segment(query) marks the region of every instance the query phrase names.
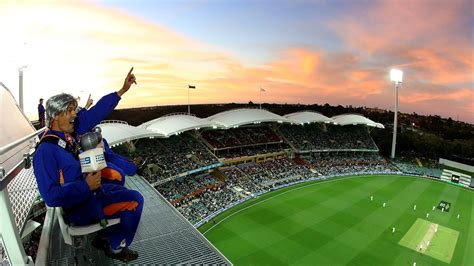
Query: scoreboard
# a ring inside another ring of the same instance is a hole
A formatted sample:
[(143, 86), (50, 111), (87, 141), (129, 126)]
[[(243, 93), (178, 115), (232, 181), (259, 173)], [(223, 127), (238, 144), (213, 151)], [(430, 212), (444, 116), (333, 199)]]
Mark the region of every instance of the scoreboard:
[(441, 176), (441, 180), (448, 182), (452, 182), (453, 183), (462, 185), (466, 187), (474, 187), (474, 178), (472, 178), (472, 176), (452, 170), (444, 169)]
[(452, 174), (451, 178), (451, 182), (455, 183), (459, 183), (460, 177), (458, 175)]

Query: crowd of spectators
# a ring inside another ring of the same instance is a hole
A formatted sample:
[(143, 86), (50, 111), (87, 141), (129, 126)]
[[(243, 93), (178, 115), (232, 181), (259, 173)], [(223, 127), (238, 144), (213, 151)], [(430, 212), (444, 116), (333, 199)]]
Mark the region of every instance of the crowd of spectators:
[(430, 161), (425, 161), (425, 165), (419, 165), (418, 162), (412, 160), (414, 159), (402, 158), (397, 158), (399, 159), (392, 160), (392, 161), (399, 170), (404, 173), (407, 174), (417, 175), (424, 176), (440, 177), (442, 173), (442, 171), (437, 164)]
[(215, 150), (234, 148), (238, 147), (258, 145), (272, 143), (279, 143), (283, 142), (280, 136), (277, 135), (272, 129), (267, 126), (260, 126), (258, 127), (251, 127), (235, 128), (224, 130), (211, 130), (202, 132), (203, 139), (209, 143)]
[(200, 142), (187, 133), (180, 135), (167, 138), (141, 139), (137, 142), (135, 151), (127, 156), (134, 158), (140, 158), (145, 161), (144, 166), (153, 165), (155, 170), (151, 172), (151, 177), (149, 173), (144, 173), (144, 176), (151, 182), (175, 176), (188, 171), (219, 163), (218, 159)]
[(314, 176), (307, 166), (303, 165), (297, 165), (293, 160), (287, 158), (272, 160), (256, 164), (255, 163), (242, 165), (238, 167), (247, 175), (257, 184), (261, 187), (267, 187), (271, 188), (285, 183), (289, 183), (297, 180), (308, 179)]
[(399, 171), (389, 162), (382, 157), (377, 153), (345, 153), (341, 154), (337, 153), (315, 153), (310, 156), (304, 158), (311, 166), (314, 169), (321, 175), (327, 176), (332, 175), (355, 174), (385, 173), (395, 173)]
[(165, 183), (155, 186), (156, 189), (174, 205), (178, 204), (181, 200), (190, 196), (191, 195), (200, 193), (197, 191), (202, 191), (208, 188), (216, 187), (220, 186), (219, 180), (208, 174), (204, 174), (200, 175), (194, 175), (187, 177), (181, 177)]
[(239, 184), (233, 183), (230, 179), (221, 180), (209, 174), (202, 174), (200, 175), (194, 175), (173, 180), (166, 183), (155, 186), (156, 189), (191, 222), (195, 223), (213, 212), (222, 208), (227, 204), (237, 200), (241, 197), (231, 188)]
[(279, 132), (299, 151), (333, 150), (366, 149), (376, 150), (377, 147), (370, 135), (366, 126), (355, 126), (351, 125), (345, 126), (327, 126), (327, 130), (323, 130), (319, 124), (309, 124), (305, 125), (283, 125), (279, 128)]
[(290, 183), (299, 180), (315, 177), (306, 166), (296, 164), (293, 160), (282, 158), (284, 159), (272, 160), (261, 163), (254, 163), (233, 167), (224, 168), (221, 170), (215, 170), (221, 178), (221, 179), (209, 174), (195, 175), (179, 178), (154, 187), (192, 223), (197, 223), (214, 212), (224, 208), (229, 205), (249, 196), (255, 193), (262, 192), (280, 185)]
[(194, 224), (200, 221), (214, 212), (223, 208), (229, 204), (237, 201), (241, 198), (236, 192), (230, 189), (226, 186), (211, 189), (207, 189), (202, 193), (193, 198), (189, 198), (179, 204), (177, 208), (183, 215), (186, 218), (192, 223)]
[(249, 156), (253, 156), (272, 153), (280, 152), (290, 147), (285, 143), (276, 143), (274, 144), (269, 144), (250, 146), (233, 148), (229, 149), (221, 150), (216, 151), (216, 156), (220, 158), (235, 158)]
[(250, 178), (248, 174), (247, 174), (239, 168), (237, 167), (227, 167), (229, 168), (222, 169), (222, 174), (225, 176), (225, 180), (229, 187), (234, 188), (241, 188), (244, 194), (246, 194), (258, 192), (262, 190), (262, 188), (254, 182), (254, 180)]

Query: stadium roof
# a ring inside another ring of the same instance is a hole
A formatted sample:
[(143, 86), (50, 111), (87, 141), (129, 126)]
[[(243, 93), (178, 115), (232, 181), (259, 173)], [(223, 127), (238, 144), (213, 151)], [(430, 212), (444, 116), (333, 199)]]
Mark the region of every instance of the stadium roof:
[(365, 125), (371, 127), (384, 128), (383, 124), (377, 123), (359, 114), (341, 114), (343, 115), (333, 116), (332, 118), (336, 123), (343, 126), (348, 125)]
[(180, 113), (176, 114), (172, 114), (168, 115), (143, 123), (139, 127), (158, 133), (166, 137), (168, 137), (174, 134), (178, 134), (190, 130), (195, 130), (203, 128), (216, 128), (217, 126), (212, 122), (206, 119), (199, 118), (195, 116), (184, 113)]
[(363, 125), (380, 128), (385, 128), (382, 124), (373, 121), (358, 114), (345, 114), (329, 118), (317, 112), (311, 111), (304, 111), (288, 114), (283, 117), (263, 109), (236, 109), (216, 114), (207, 118), (200, 118), (185, 113), (171, 114), (146, 122), (137, 127), (131, 126), (124, 122), (116, 121), (108, 121), (99, 125), (105, 138), (107, 139), (110, 145), (114, 145), (131, 140), (149, 137), (168, 137), (179, 134), (186, 131), (204, 128), (222, 128), (226, 129), (251, 124), (258, 124), (264, 122), (294, 123), (298, 124), (309, 123), (330, 123), (342, 125)]
[(236, 109), (219, 113), (209, 117), (207, 119), (222, 128), (228, 128), (237, 127), (243, 125), (252, 124), (256, 124), (264, 122), (276, 122), (280, 123), (287, 122), (291, 122), (286, 118), (270, 112), (264, 109), (248, 109), (245, 108), (241, 109)]
[(286, 118), (293, 121), (295, 123), (301, 124), (308, 123), (331, 123), (335, 124), (334, 120), (317, 112), (313, 111), (300, 111), (294, 113), (288, 114), (284, 116)]
[(27, 136), (33, 137), (35, 133), (35, 129), (27, 118), (17, 105), (14, 97), (6, 86), (0, 82), (0, 105), (1, 121), (2, 125), (0, 129), (0, 164), (5, 172), (5, 176), (11, 172), (23, 158), (23, 154), (27, 153), (33, 144), (24, 142), (20, 145), (16, 146), (11, 144)]
[(148, 137), (164, 137), (163, 135), (146, 129), (129, 125), (124, 122), (116, 121), (106, 121), (98, 125), (102, 129), (102, 134), (107, 140), (110, 146), (122, 143), (128, 141)]

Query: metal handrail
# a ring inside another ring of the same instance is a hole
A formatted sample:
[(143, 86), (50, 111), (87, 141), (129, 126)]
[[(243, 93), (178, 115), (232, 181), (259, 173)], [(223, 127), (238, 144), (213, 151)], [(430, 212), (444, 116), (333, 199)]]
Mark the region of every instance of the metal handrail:
[(0, 155), (2, 155), (11, 150), (17, 147), (21, 144), (35, 136), (38, 135), (43, 132), (47, 128), (45, 127), (42, 128), (34, 132), (27, 135), (22, 138), (15, 141), (0, 148)]
[(158, 118), (170, 117), (169, 116), (183, 115), (187, 115), (196, 117), (196, 115), (191, 113), (183, 112), (174, 112), (176, 113), (172, 113), (164, 115)]
[(101, 124), (109, 124), (114, 123), (123, 124), (127, 124), (127, 125), (129, 124), (125, 121), (121, 120), (104, 120), (99, 123)]

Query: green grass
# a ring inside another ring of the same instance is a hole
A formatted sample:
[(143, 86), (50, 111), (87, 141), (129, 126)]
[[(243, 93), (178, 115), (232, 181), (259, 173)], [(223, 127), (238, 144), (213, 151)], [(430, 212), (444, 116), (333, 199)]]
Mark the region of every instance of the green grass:
[[(449, 184), (418, 178), (399, 176), (364, 176), (301, 184), (269, 193), (240, 205), (222, 214), (215, 219), (216, 225), (211, 222), (198, 228), (234, 265), (280, 265), (284, 264), (309, 265), (411, 265), (415, 262), (419, 265), (449, 265), (432, 254), (422, 253), (398, 244), (419, 218), (426, 219), (426, 212), (430, 213), (429, 220), (459, 233), (451, 258), (450, 265), (474, 265), (474, 192)], [(437, 209), (431, 210), (442, 200), (452, 203), (450, 212), (444, 213)], [(447, 236), (442, 241), (432, 240), (438, 242), (455, 241)], [(396, 226), (396, 233), (392, 235), (391, 228)], [(417, 210), (413, 212), (413, 204), (417, 204)], [(382, 202), (387, 202), (387, 207), (382, 208)], [(375, 196), (373, 202), (369, 200), (371, 195)], [(460, 213), (460, 219), (455, 218)]]

